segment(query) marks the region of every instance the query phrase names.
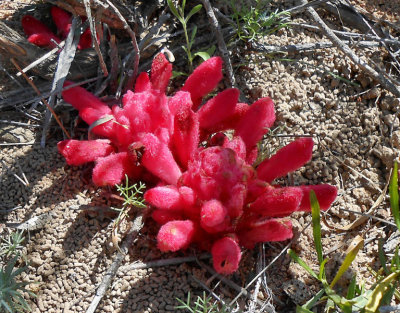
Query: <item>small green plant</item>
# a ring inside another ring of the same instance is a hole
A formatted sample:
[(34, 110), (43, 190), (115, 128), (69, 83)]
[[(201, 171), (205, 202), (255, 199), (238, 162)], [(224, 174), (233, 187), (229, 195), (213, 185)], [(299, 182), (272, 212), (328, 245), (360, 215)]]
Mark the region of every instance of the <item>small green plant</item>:
[(9, 258), (13, 256), (18, 255), (23, 248), (22, 244), (25, 239), (23, 230), (18, 230), (14, 232), (10, 232), (9, 235), (2, 239), (2, 241), (0, 245), (0, 256), (2, 256), (6, 258)]
[(221, 306), (218, 302), (212, 300), (212, 298), (207, 296), (204, 291), (202, 296), (197, 296), (196, 300), (192, 303), (191, 295), (188, 291), (186, 302), (178, 298), (175, 299), (182, 304), (174, 308), (177, 309), (183, 309), (189, 312), (194, 313), (229, 313), (225, 306)]
[(368, 313), (378, 312), (380, 306), (389, 304), (394, 294), (397, 298), (400, 295), (397, 289), (399, 283), (398, 278), (400, 275), (400, 260), (397, 249), (395, 255), (392, 259), (390, 269), (386, 267), (386, 258), (380, 246), (379, 259), (381, 260), (382, 268), (378, 273), (373, 273), (377, 281), (368, 291), (363, 284), (357, 285), (355, 275), (351, 280), (344, 296), (337, 293), (334, 287), (339, 280), (349, 267), (364, 244), (364, 240), (358, 235), (350, 245), (346, 253), (345, 259), (339, 268), (331, 283), (328, 283), (325, 272), (325, 266), (329, 259), (323, 257), (321, 237), (320, 212), (319, 204), (314, 192), (310, 192), (310, 197), (312, 212), (313, 235), (319, 263), (319, 274), (314, 271), (300, 258), (296, 254), (293, 250), (289, 250), (289, 254), (291, 258), (304, 268), (309, 274), (321, 283), (323, 287), (315, 296), (302, 306), (296, 306), (296, 313), (312, 313), (311, 309), (315, 306), (325, 302), (325, 307), (324, 312), (336, 312), (338, 308), (345, 313), (357, 312)]
[(229, 4), (233, 12), (232, 17), (235, 23), (235, 27), (237, 30), (237, 35), (240, 40), (247, 41), (251, 41), (256, 40), (263, 36), (270, 34), (277, 31), (282, 28), (289, 26), (289, 19), (290, 13), (286, 11), (278, 12), (279, 11), (269, 12), (265, 7), (268, 1), (255, 0), (255, 6), (247, 5), (242, 2), (231, 0), (229, 0)]
[[(192, 8), (188, 15), (186, 17), (184, 12), (186, 3), (186, 0), (183, 0), (181, 6), (175, 6), (172, 0), (167, 0), (168, 5), (170, 9), (174, 16), (178, 19), (181, 24), (183, 28), (186, 44), (187, 45), (182, 47), (186, 53), (188, 60), (190, 73), (193, 71), (193, 61), (195, 58), (197, 56), (203, 59), (204, 61), (210, 58), (215, 51), (215, 45), (205, 51), (199, 51), (195, 53), (192, 52), (192, 48), (194, 43), (197, 32), (197, 27), (195, 24), (189, 39), (188, 28), (188, 22), (190, 18), (201, 10), (202, 6), (203, 5), (199, 4)], [(181, 75), (185, 75), (185, 73), (179, 72), (175, 72), (174, 77)]]
[(7, 312), (12, 313), (16, 312), (31, 311), (30, 307), (26, 301), (23, 297), (22, 293), (27, 292), (30, 296), (37, 297), (34, 293), (24, 288), (29, 283), (23, 282), (17, 282), (15, 278), (27, 269), (27, 266), (16, 269), (14, 269), (19, 256), (17, 255), (10, 259), (7, 263), (0, 271), (0, 312)]
[(112, 240), (115, 246), (118, 248), (118, 232), (123, 221), (124, 221), (129, 217), (129, 213), (132, 207), (141, 208), (146, 208), (146, 204), (144, 203), (143, 194), (146, 188), (144, 183), (140, 182), (130, 185), (129, 180), (127, 175), (125, 175), (125, 183), (115, 186), (119, 192), (121, 197), (123, 197), (124, 201), (121, 208), (111, 208), (118, 212), (118, 217), (114, 220), (112, 234), (113, 239)]

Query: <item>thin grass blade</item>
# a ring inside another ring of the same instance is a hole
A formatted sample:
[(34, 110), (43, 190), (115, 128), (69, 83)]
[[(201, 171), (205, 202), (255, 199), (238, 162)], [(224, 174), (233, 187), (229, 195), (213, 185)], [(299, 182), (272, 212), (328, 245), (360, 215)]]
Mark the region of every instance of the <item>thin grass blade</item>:
[(334, 278), (330, 285), (330, 288), (333, 288), (334, 286), (341, 277), (347, 270), (348, 269), (355, 258), (359, 251), (364, 245), (364, 239), (360, 236), (356, 236), (350, 245), (346, 252), (346, 256), (344, 260)]
[(315, 192), (311, 189), (310, 196), (310, 201), (311, 205), (312, 217), (313, 232), (314, 242), (317, 253), (319, 263), (320, 265), (323, 261), (323, 252), (321, 238), (321, 233), (320, 212), (320, 208)]
[(398, 229), (400, 230), (400, 219), (399, 204), (399, 200), (398, 179), (398, 164), (399, 163), (395, 162), (393, 168), (392, 175), (390, 181), (389, 187), (390, 203), (391, 208), (394, 219)]
[(318, 276), (303, 260), (291, 249), (289, 249), (288, 252), (291, 258), (300, 265), (313, 277), (318, 280)]

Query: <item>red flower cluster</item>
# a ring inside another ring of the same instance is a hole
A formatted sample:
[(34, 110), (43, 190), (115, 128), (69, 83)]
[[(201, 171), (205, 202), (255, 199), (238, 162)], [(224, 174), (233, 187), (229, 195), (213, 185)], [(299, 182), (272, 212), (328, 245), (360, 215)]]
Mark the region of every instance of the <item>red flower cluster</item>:
[[(63, 92), (63, 98), (79, 110), (80, 117), (92, 127), (92, 132), (103, 139), (84, 141), (66, 140), (59, 143), (58, 148), (70, 165), (77, 165), (94, 161), (93, 180), (96, 185), (113, 185), (122, 181), (125, 175), (136, 180), (152, 181), (155, 186), (145, 193), (144, 198), (153, 209), (152, 218), (161, 225), (157, 238), (159, 249), (163, 251), (177, 251), (195, 243), (201, 248), (211, 251), (216, 272), (228, 275), (238, 269), (241, 256), (241, 247), (252, 248), (258, 242), (287, 240), (292, 237), (292, 224), (286, 217), (294, 211), (310, 211), (309, 193), (311, 189), (315, 191), (322, 209), (327, 209), (336, 197), (337, 189), (330, 185), (287, 187), (271, 185), (273, 180), (297, 169), (311, 159), (313, 143), (312, 138), (302, 138), (292, 142), (255, 168), (252, 166), (257, 156), (257, 144), (275, 121), (274, 103), (268, 98), (263, 98), (251, 105), (238, 103), (239, 91), (233, 88), (223, 91), (200, 106), (203, 98), (215, 88), (222, 77), (222, 60), (216, 56), (201, 64), (189, 77), (181, 90), (171, 97), (164, 95), (172, 72), (172, 65), (160, 53), (153, 61), (150, 78), (146, 72), (139, 75), (134, 92), (128, 91), (123, 98), (123, 109), (115, 105), (112, 109), (81, 87), (75, 87)], [(233, 130), (232, 139), (225, 134), (225, 130)]]
[[(28, 41), (40, 47), (53, 48), (57, 47), (56, 43), (60, 43), (62, 39), (67, 37), (70, 30), (72, 18), (71, 14), (54, 5), (51, 9), (51, 15), (58, 31), (56, 35), (43, 23), (30, 15), (25, 15), (22, 19), (22, 26), (25, 33), (28, 37)], [(81, 35), (78, 45), (78, 49), (83, 49), (90, 48), (92, 45), (91, 33), (88, 27)], [(81, 18), (85, 20), (85, 17)]]

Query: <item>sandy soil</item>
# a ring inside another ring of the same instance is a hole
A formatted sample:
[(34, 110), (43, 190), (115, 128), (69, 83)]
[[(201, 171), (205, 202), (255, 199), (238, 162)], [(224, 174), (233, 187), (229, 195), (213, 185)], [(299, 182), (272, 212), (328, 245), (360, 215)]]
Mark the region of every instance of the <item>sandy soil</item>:
[[(266, 140), (267, 146), (272, 151), (300, 135), (313, 136), (315, 143), (312, 161), (282, 182), (296, 185), (303, 184), (329, 183), (338, 187), (339, 195), (331, 209), (324, 214), (323, 243), (325, 254), (331, 259), (327, 266), (328, 277), (334, 275), (344, 257), (348, 245), (356, 235), (362, 235), (367, 243), (340, 284), (344, 284), (355, 273), (359, 281), (372, 282), (369, 267), (376, 268), (378, 239), (389, 237), (395, 228), (372, 218), (357, 228), (345, 231), (343, 227), (350, 224), (371, 208), (381, 193), (388, 179), (393, 160), (400, 155), (399, 101), (368, 78), (344, 56), (335, 49), (315, 50), (310, 52), (271, 56), (247, 51), (242, 47), (232, 55), (233, 64), (245, 64), (238, 68), (236, 75), (240, 89), (251, 102), (262, 96), (269, 96), (276, 102), (277, 120)], [(50, 135), (45, 149), (39, 146), (40, 128), (11, 126), (0, 124), (0, 141), (10, 145), (0, 147), (0, 209), (4, 210), (20, 207), (7, 214), (0, 214), (0, 223), (20, 222), (51, 211), (51, 217), (41, 228), (29, 231), (25, 251), (30, 262), (29, 271), (24, 280), (32, 283), (29, 287), (39, 296), (30, 303), (34, 312), (83, 312), (87, 309), (104, 274), (116, 255), (110, 240), (113, 216), (103, 208), (117, 203), (109, 197), (113, 190), (98, 189), (90, 183), (90, 167), (69, 167), (57, 152), (56, 144), (62, 137), (56, 126)], [(171, 312), (177, 304), (176, 297), (184, 299), (188, 291), (200, 295), (203, 290), (193, 277), (213, 289), (219, 281), (198, 264), (188, 263), (179, 265), (126, 271), (120, 270), (96, 312)], [(265, 281), (273, 294), (273, 302), (278, 312), (292, 312), (295, 304), (302, 304), (318, 291), (318, 285), (284, 253), (266, 271)], [(290, 246), (315, 269), (317, 262), (310, 225), (311, 215), (296, 213), (292, 218), (297, 236)], [(147, 261), (183, 255), (162, 255), (155, 247), (156, 226), (150, 221), (143, 230), (124, 261), (124, 265), (137, 261)], [(281, 45), (325, 41), (320, 35), (294, 26), (264, 38), (262, 42), (271, 45)], [(229, 278), (242, 288), (253, 278), (257, 270), (256, 265), (261, 250), (245, 251), (240, 270)], [(287, 243), (265, 244), (265, 263), (269, 263), (280, 253)], [(389, 2), (385, 8), (372, 2), (364, 8), (372, 13), (379, 7), (379, 17), (390, 18), (390, 11), (399, 7)], [(382, 48), (355, 50), (381, 63), (385, 62)], [(388, 202), (384, 201), (370, 214), (385, 220), (391, 220)], [(214, 291), (227, 300), (234, 298), (237, 292), (222, 282)], [(23, 185), (13, 174), (21, 176), (23, 171), (30, 185)], [(302, 14), (294, 17), (297, 22), (312, 23)], [(269, 296), (265, 285), (258, 295), (265, 299)], [(11, 18), (10, 23), (15, 23), (17, 17), (2, 13), (3, 18)], [(335, 77), (331, 73), (346, 79), (349, 83)], [(12, 120), (21, 121), (21, 116), (15, 116)], [(100, 212), (87, 208), (100, 207)], [(13, 9), (10, 2), (5, 10)], [(240, 306), (246, 303), (244, 299), (239, 301)], [(193, 255), (193, 251), (187, 251), (186, 255)]]

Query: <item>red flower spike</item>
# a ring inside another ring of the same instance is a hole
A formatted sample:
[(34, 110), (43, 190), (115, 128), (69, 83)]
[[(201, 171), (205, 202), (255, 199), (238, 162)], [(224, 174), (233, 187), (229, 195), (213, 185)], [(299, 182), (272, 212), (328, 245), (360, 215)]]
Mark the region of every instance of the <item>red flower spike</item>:
[(194, 190), (186, 186), (183, 186), (178, 189), (181, 196), (182, 203), (183, 207), (191, 207), (195, 205), (196, 203), (196, 198), (197, 198), (195, 193)]
[(60, 141), (57, 145), (59, 152), (64, 156), (66, 160), (69, 165), (81, 165), (85, 163), (94, 161), (100, 157), (104, 157), (114, 152), (114, 148), (111, 146), (111, 142), (108, 140), (102, 139), (86, 141), (73, 140), (69, 140)]
[(179, 220), (183, 218), (181, 212), (175, 211), (166, 210), (158, 209), (157, 209), (152, 212), (152, 216), (153, 220), (157, 222), (159, 225), (163, 225), (170, 221)]
[(240, 136), (246, 144), (247, 152), (251, 151), (262, 138), (263, 136), (273, 124), (275, 120), (274, 104), (270, 98), (266, 97), (259, 100), (252, 104), (249, 109), (240, 121), (236, 127), (235, 132), (235, 136)]
[(144, 195), (144, 199), (151, 205), (160, 209), (167, 210), (177, 210), (181, 209), (182, 205), (181, 197), (178, 189), (174, 186), (160, 186), (162, 187), (157, 187), (149, 189)]
[(217, 85), (222, 78), (222, 59), (219, 57), (212, 57), (204, 62), (194, 70), (192, 74), (188, 78), (185, 84), (181, 90), (186, 91), (190, 93), (193, 104), (193, 109), (196, 110), (200, 104), (203, 97), (215, 89)]
[(51, 12), (52, 18), (57, 27), (59, 34), (62, 38), (66, 38), (67, 37), (70, 30), (71, 24), (71, 14), (64, 10), (56, 6), (52, 6), (51, 8)]
[(302, 166), (311, 159), (312, 155), (313, 142), (312, 138), (301, 138), (292, 142), (286, 146), (278, 150), (276, 154), (265, 160), (257, 167), (258, 178), (266, 181), (270, 182), (277, 178), (282, 177), (289, 173), (296, 170)]
[(247, 190), (246, 186), (242, 183), (237, 183), (231, 190), (231, 195), (228, 199), (227, 201), (224, 201), (224, 205), (228, 208), (229, 215), (233, 220), (233, 218), (237, 218), (241, 216), (243, 212), (243, 208), (245, 201)]
[(172, 138), (172, 149), (176, 154), (180, 164), (185, 168), (187, 168), (188, 163), (191, 158), (193, 158), (194, 154), (198, 147), (199, 143), (199, 123), (197, 114), (194, 113), (191, 108), (186, 106), (182, 106), (177, 112), (175, 116), (174, 123), (174, 132)]
[(224, 222), (228, 216), (228, 210), (224, 207), (220, 201), (216, 200), (212, 200), (205, 202), (202, 206), (200, 216), (201, 220), (201, 226), (205, 229), (209, 227), (214, 227), (224, 223)]
[(221, 92), (211, 99), (206, 102), (197, 112), (199, 116), (200, 127), (204, 129), (210, 129), (214, 127), (223, 121), (229, 118), (234, 114), (236, 105), (239, 97), (239, 90), (235, 88), (230, 88), (232, 89), (227, 89)]
[(271, 187), (254, 202), (249, 206), (249, 211), (268, 217), (281, 217), (289, 215), (298, 209), (303, 196), (303, 193), (301, 189), (297, 187), (287, 187), (277, 188)]
[(46, 47), (53, 48), (57, 46), (52, 40), (52, 39), (57, 43), (61, 42), (60, 38), (59, 38), (43, 23), (32, 16), (26, 14), (22, 19), (22, 26), (25, 33), (28, 37), (28, 41), (32, 43), (41, 47)]
[(141, 169), (133, 164), (137, 163), (131, 158), (127, 152), (122, 152), (120, 153), (114, 154), (107, 156), (103, 158), (98, 158), (95, 166), (93, 170), (92, 178), (94, 183), (98, 186), (102, 186), (119, 184), (125, 177), (125, 173), (129, 177), (133, 179), (138, 179), (141, 173)]
[(181, 249), (185, 249), (192, 241), (195, 231), (195, 225), (192, 221), (188, 220), (177, 220), (168, 222), (161, 227), (159, 231), (157, 237), (158, 247), (162, 252), (173, 251), (171, 252), (177, 251)]
[[(225, 136), (224, 138), (224, 142), (222, 146), (225, 148), (229, 148), (233, 150), (237, 155), (237, 156), (243, 160), (247, 159), (246, 158), (246, 146), (244, 142), (241, 137), (235, 137), (231, 140), (229, 140), (229, 138)], [(214, 135), (213, 138), (215, 137)]]
[(300, 211), (311, 211), (311, 206), (309, 196), (310, 190), (314, 190), (318, 200), (321, 210), (327, 210), (335, 199), (337, 195), (337, 187), (327, 184), (322, 184), (320, 185), (303, 185), (298, 187), (303, 191), (303, 196), (300, 205), (298, 209)]
[(160, 53), (154, 58), (152, 65), (151, 72), (151, 81), (153, 88), (153, 89), (157, 90), (161, 92), (165, 92), (172, 74), (172, 65), (166, 58), (164, 54)]
[(87, 49), (92, 47), (92, 35), (89, 27), (81, 34), (80, 39), (77, 47), (80, 51), (81, 50)]
[(173, 97), (169, 98), (168, 104), (171, 114), (174, 115), (183, 107), (192, 107), (193, 103), (192, 104), (190, 93), (181, 91), (178, 91)]
[(166, 144), (161, 142), (155, 135), (149, 133), (142, 136), (142, 142), (145, 148), (144, 153), (142, 157), (142, 165), (153, 174), (163, 180), (167, 183), (172, 185), (176, 185), (180, 176), (182, 175), (181, 171), (179, 167), (175, 161), (173, 156), (171, 152)]
[(147, 73), (146, 72), (142, 72), (137, 78), (135, 84), (135, 93), (143, 92), (148, 91), (152, 89), (152, 85), (150, 81), (150, 79)]
[(240, 240), (240, 244), (249, 249), (253, 249), (255, 244), (259, 242), (264, 242), (283, 241), (289, 239), (293, 237), (292, 226), (291, 222), (289, 220), (279, 219), (270, 219), (263, 221), (256, 224), (250, 229), (241, 231), (238, 235)]
[(229, 237), (223, 237), (215, 242), (212, 247), (211, 252), (213, 259), (213, 265), (215, 270), (219, 273), (224, 275), (228, 275), (233, 273), (238, 269), (241, 257), (241, 253), (239, 245), (236, 241)]

